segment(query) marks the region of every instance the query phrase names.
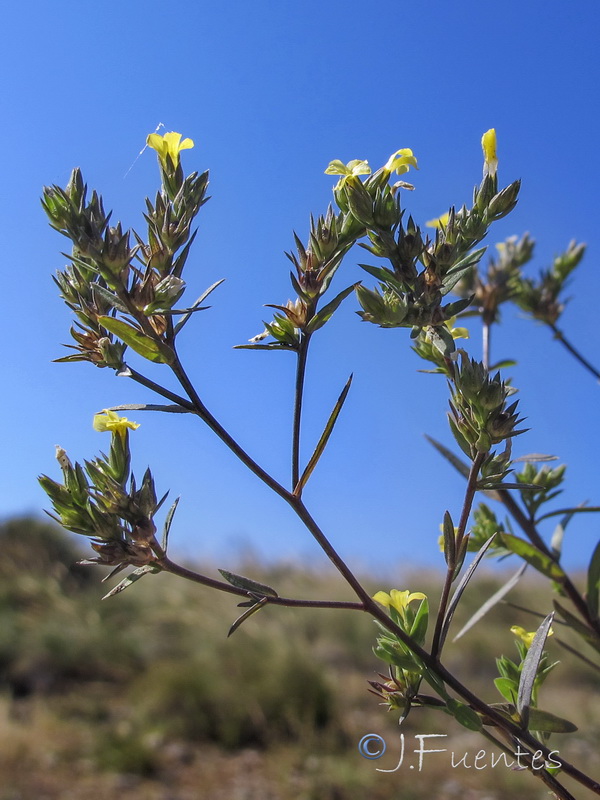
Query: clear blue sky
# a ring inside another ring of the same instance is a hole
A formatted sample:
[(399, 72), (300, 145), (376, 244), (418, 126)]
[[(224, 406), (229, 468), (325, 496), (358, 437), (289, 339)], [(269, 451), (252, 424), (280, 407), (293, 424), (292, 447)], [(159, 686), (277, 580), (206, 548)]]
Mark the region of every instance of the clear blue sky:
[[(186, 169), (211, 169), (211, 200), (201, 213), (199, 241), (188, 267), (190, 299), (220, 277), (228, 280), (213, 297), (213, 307), (186, 330), (183, 352), (207, 405), (257, 459), (283, 481), (288, 474), (293, 366), (292, 355), (231, 350), (261, 330), (265, 302), (282, 303), (291, 296), (284, 250), (292, 248), (292, 229), (306, 235), (309, 214), (326, 210), (334, 180), (322, 173), (331, 159), (366, 158), (377, 167), (398, 147), (412, 147), (421, 167), (411, 177), (417, 188), (404, 202), (420, 223), (468, 200), (481, 175), (480, 135), (493, 125), (498, 131), (501, 182), (524, 179), (520, 205), (492, 234), (489, 243), (527, 231), (538, 241), (534, 273), (573, 238), (588, 242), (588, 253), (572, 285), (574, 298), (563, 319), (564, 327), (591, 358), (598, 357), (599, 228), (597, 218), (600, 63), (596, 52), (600, 7), (594, 0), (576, 0), (553, 12), (546, 2), (358, 2), (334, 0), (157, 3), (152, 0), (97, 3), (35, 0), (6, 7), (0, 52), (4, 80), (1, 214), (3, 273), (4, 446), (1, 515), (40, 511), (47, 503), (34, 478), (40, 471), (58, 475), (53, 445), (63, 445), (73, 460), (90, 457), (109, 442), (90, 427), (93, 413), (111, 404), (152, 400), (139, 386), (88, 365), (51, 364), (65, 352), (70, 320), (49, 276), (66, 262), (59, 253), (68, 243), (48, 227), (38, 202), (43, 184), (66, 184), (72, 167), (80, 166), (89, 185), (101, 191), (115, 218), (140, 229), (143, 196), (155, 193), (158, 175), (153, 152), (136, 159), (147, 135), (160, 123), (195, 139), (197, 148), (182, 155)], [(447, 393), (443, 379), (416, 373), (423, 364), (410, 352), (407, 330), (383, 331), (359, 321), (352, 297), (314, 343), (307, 385), (306, 456), (350, 371), (356, 376), (343, 418), (305, 497), (333, 542), (353, 564), (385, 565), (406, 561), (442, 565), (435, 541), (445, 508), (458, 517), (463, 483), (422, 439), (425, 431), (452, 445), (445, 417)], [(150, 463), (160, 488), (183, 495), (173, 533), (173, 546), (184, 553), (214, 556), (225, 566), (239, 545), (276, 557), (298, 555), (317, 563), (321, 555), (286, 508), (240, 466), (208, 430), (188, 418), (145, 414), (129, 415), (144, 425), (132, 436), (138, 474)], [(519, 357), (513, 378), (532, 431), (515, 442), (516, 453), (553, 452), (570, 465), (565, 503), (599, 502), (597, 385), (550, 338), (548, 332), (509, 313), (504, 318), (515, 326), (496, 333), (494, 357)], [(573, 525), (566, 549), (569, 563), (580, 564), (598, 537), (598, 519), (586, 515)], [(336, 278), (338, 289), (365, 276), (355, 264), (365, 256), (352, 253)], [(474, 329), (473, 354), (481, 353)]]

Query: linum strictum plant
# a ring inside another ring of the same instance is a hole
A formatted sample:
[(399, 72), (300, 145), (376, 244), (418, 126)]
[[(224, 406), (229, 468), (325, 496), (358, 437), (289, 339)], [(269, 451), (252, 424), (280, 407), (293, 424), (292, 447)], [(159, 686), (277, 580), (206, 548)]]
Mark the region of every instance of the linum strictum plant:
[[(145, 199), (146, 236), (113, 223), (99, 194), (89, 193), (78, 168), (65, 188), (45, 188), (42, 203), (53, 227), (72, 242), (69, 264), (55, 279), (62, 297), (74, 314), (72, 353), (58, 361), (88, 361), (150, 389), (169, 404), (117, 406), (95, 416), (95, 428), (111, 433), (110, 454), (73, 466), (64, 450), (57, 451), (63, 482), (43, 475), (40, 479), (59, 521), (68, 529), (89, 537), (97, 556), (86, 563), (112, 565), (114, 573), (133, 568), (108, 594), (113, 596), (148, 574), (167, 572), (237, 597), (244, 612), (231, 624), (230, 634), (265, 605), (330, 608), (368, 613), (381, 631), (374, 651), (390, 670), (371, 689), (404, 718), (412, 707), (427, 706), (443, 710), (464, 727), (478, 731), (506, 753), (519, 749), (525, 766), (559, 798), (573, 797), (556, 775), (565, 775), (600, 795), (598, 782), (562, 758), (558, 768), (546, 741), (550, 733), (573, 731), (573, 724), (537, 707), (539, 685), (549, 670), (544, 648), (553, 615), (546, 615), (517, 664), (502, 656), (499, 662), (502, 703), (488, 702), (462, 683), (443, 663), (444, 647), (457, 604), (485, 553), (512, 551), (531, 562), (532, 554), (481, 510), (469, 529), (474, 499), (479, 491), (510, 497), (512, 487), (531, 493), (551, 485), (548, 476), (527, 473), (513, 484), (505, 480), (512, 470), (511, 441), (522, 431), (512, 386), (454, 344), (465, 332), (455, 326), (456, 317), (467, 314), (481, 293), (475, 290), (450, 301), (449, 294), (467, 285), (486, 248), (477, 248), (494, 221), (510, 213), (518, 200), (519, 180), (499, 189), (495, 130), (483, 136), (484, 177), (474, 192), (472, 207), (451, 208), (431, 238), (403, 208), (403, 196), (414, 187), (397, 177), (417, 168), (417, 158), (409, 148), (397, 149), (383, 166), (373, 172), (366, 160), (331, 161), (325, 173), (337, 176), (333, 203), (322, 215), (312, 218), (306, 240), (294, 234), (294, 251), (289, 252), (292, 299), (269, 304), (275, 313), (262, 332), (240, 348), (289, 352), (297, 364), (291, 428), (291, 481), (275, 477), (256, 461), (206, 407), (180, 359), (176, 342), (193, 316), (206, 309), (205, 300), (221, 282), (215, 283), (190, 304), (183, 300), (188, 256), (196, 234), (192, 224), (207, 198), (208, 172), (185, 174), (180, 155), (195, 143), (175, 132), (149, 135), (147, 145), (157, 152), (161, 184), (154, 200)], [(302, 411), (309, 344), (354, 291), (362, 320), (385, 328), (408, 327), (416, 351), (447, 378), (450, 395), (450, 429), (467, 462), (440, 448), (466, 476), (466, 487), (455, 525), (450, 512), (441, 513), (446, 570), (439, 606), (430, 626), (429, 600), (422, 592), (393, 589), (372, 597), (315, 520), (302, 495), (329, 441), (351, 385), (348, 379), (307, 462), (301, 460)], [(207, 425), (257, 478), (289, 505), (347, 583), (355, 598), (342, 601), (285, 597), (263, 582), (220, 569), (221, 578), (194, 571), (174, 562), (168, 554), (168, 538), (178, 501), (167, 511), (160, 537), (155, 519), (166, 497), (158, 501), (150, 469), (138, 486), (131, 473), (129, 432), (138, 426), (117, 413), (123, 409), (187, 414)], [(376, 288), (345, 280), (334, 295), (330, 289), (348, 253), (357, 243), (380, 261), (360, 266), (379, 283)], [(144, 374), (144, 360), (160, 365), (178, 381), (177, 391)], [(477, 555), (465, 571), (465, 556), (477, 544)], [(560, 565), (543, 562), (556, 579)], [(421, 691), (425, 682), (434, 695)]]

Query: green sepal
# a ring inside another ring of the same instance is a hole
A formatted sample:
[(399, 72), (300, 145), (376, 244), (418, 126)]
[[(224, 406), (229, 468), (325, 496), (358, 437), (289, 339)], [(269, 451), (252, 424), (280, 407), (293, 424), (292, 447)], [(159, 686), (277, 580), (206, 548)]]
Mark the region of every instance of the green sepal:
[(387, 663), (413, 673), (420, 672), (421, 668), (419, 664), (417, 664), (412, 656), (404, 650), (400, 642), (382, 638), (378, 640), (377, 644), (373, 647), (373, 651), (376, 656)]

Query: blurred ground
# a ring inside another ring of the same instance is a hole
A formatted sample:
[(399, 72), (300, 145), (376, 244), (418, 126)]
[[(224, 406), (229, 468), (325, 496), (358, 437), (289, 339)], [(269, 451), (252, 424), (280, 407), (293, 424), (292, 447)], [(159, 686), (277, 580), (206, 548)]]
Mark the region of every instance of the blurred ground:
[[(71, 539), (44, 523), (15, 519), (0, 525), (0, 800), (106, 800), (122, 795), (131, 800), (362, 800), (430, 800), (502, 800), (517, 797), (548, 798), (547, 791), (527, 774), (499, 765), (476, 770), (472, 759), (487, 743), (442, 714), (414, 710), (401, 728), (367, 691), (367, 681), (385, 666), (371, 654), (376, 630), (368, 616), (348, 612), (267, 608), (249, 620), (228, 640), (226, 630), (239, 613), (235, 599), (165, 575), (151, 575), (112, 599), (100, 601), (108, 586), (100, 584), (101, 570), (74, 566), (80, 555)], [(598, 676), (551, 641), (548, 648), (561, 663), (542, 690), (540, 706), (577, 723), (579, 732), (552, 738), (550, 745), (586, 771), (600, 774)], [(536, 627), (530, 616), (502, 604), (457, 645), (448, 645), (448, 666), (492, 703), (500, 700), (493, 686), (496, 655), (516, 655), (509, 626)], [(347, 589), (330, 573), (309, 572), (290, 565), (266, 568), (257, 563), (221, 565), (275, 586), (282, 594), (306, 598), (350, 599)], [(497, 586), (500, 579), (483, 570), (469, 587), (455, 629)], [(512, 602), (546, 612), (551, 606), (546, 584), (534, 581), (511, 593)], [(436, 575), (401, 573), (397, 587), (426, 591), (435, 603)], [(358, 753), (358, 742), (368, 732), (383, 736), (388, 747), (381, 759), (367, 760)], [(447, 734), (426, 746), (446, 748), (449, 752), (426, 755), (420, 772), (413, 752), (418, 746), (417, 734)], [(398, 766), (402, 731), (405, 738), (405, 761), (395, 772), (381, 773)], [(372, 591), (390, 588), (366, 579)], [(458, 763), (466, 752), (466, 761), (452, 768), (450, 750)], [(574, 788), (576, 798), (592, 797)]]

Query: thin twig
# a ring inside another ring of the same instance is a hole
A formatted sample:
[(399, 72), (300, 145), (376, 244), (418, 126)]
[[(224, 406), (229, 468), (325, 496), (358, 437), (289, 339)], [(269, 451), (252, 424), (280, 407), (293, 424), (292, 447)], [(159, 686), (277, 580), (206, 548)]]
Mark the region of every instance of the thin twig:
[(560, 329), (554, 323), (547, 323), (553, 332), (556, 339), (573, 355), (575, 359), (599, 381), (600, 381), (600, 373), (568, 340)]

